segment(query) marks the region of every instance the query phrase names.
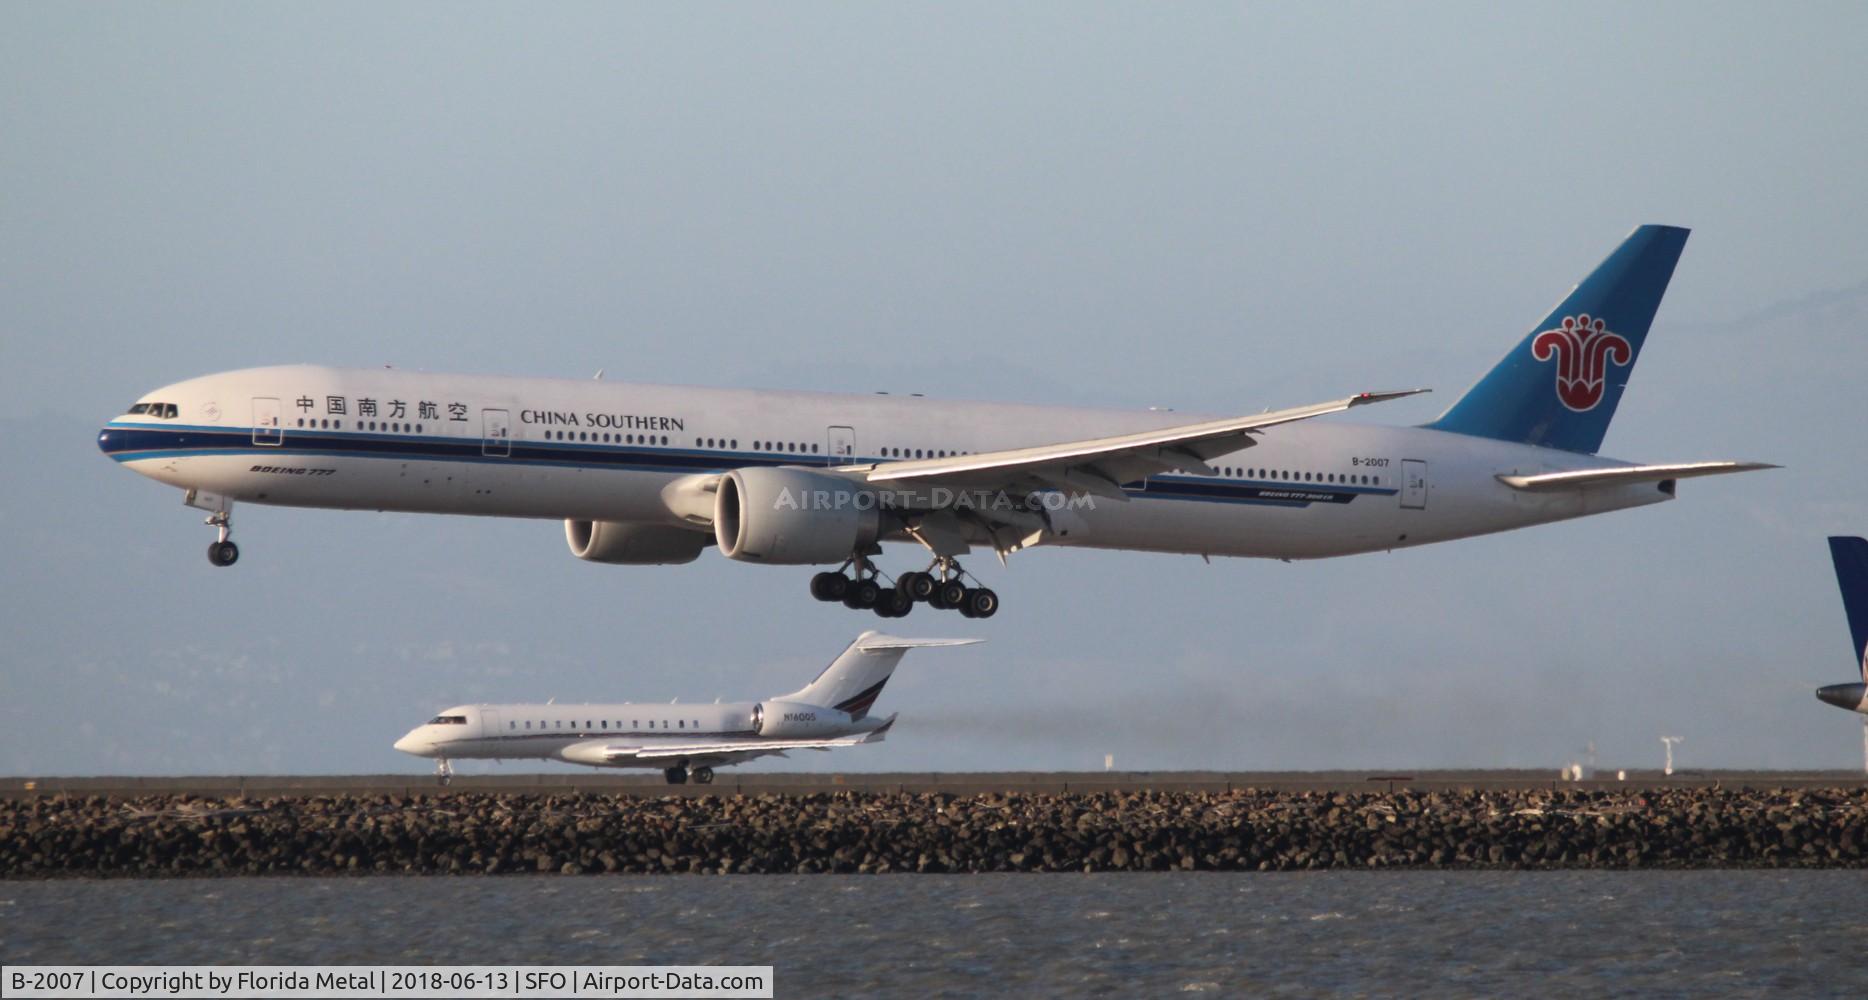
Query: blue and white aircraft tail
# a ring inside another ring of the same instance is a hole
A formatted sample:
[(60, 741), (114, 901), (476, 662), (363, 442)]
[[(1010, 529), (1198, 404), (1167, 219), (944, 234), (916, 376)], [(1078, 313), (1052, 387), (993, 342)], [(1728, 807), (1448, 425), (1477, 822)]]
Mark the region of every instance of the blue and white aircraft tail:
[(1851, 636), (1851, 657), (1858, 667), (1861, 679), (1856, 682), (1824, 686), (1816, 692), (1818, 698), (1827, 703), (1852, 711), (1868, 713), (1868, 541), (1860, 537), (1832, 536), (1828, 539)]
[[(1688, 229), (1662, 225), (1640, 225), (1508, 354), (1429, 428), (1586, 454), (1598, 452), (1689, 235)], [(1552, 361), (1556, 366), (1556, 392), (1550, 391)]]

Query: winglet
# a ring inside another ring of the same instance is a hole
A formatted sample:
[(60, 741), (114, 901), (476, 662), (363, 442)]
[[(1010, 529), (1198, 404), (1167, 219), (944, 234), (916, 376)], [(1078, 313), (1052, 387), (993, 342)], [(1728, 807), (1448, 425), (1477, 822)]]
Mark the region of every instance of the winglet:
[(1347, 405), (1352, 408), (1358, 406), (1393, 400), (1419, 394), (1423, 394), (1433, 392), (1428, 388), (1419, 388), (1415, 389), (1368, 392), (1361, 393), (1351, 398)]
[(899, 713), (892, 713), (885, 722), (867, 734), (862, 742), (880, 742), (884, 740), (888, 731), (897, 720)]

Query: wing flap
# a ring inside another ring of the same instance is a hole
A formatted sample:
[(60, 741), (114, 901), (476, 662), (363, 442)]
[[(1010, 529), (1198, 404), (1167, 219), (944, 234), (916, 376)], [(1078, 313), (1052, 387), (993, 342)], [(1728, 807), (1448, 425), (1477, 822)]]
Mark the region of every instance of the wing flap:
[(1588, 469), (1530, 475), (1500, 475), (1495, 478), (1513, 488), (1529, 492), (1550, 492), (1597, 488), (1780, 468), (1768, 463), (1725, 461), (1643, 465)]

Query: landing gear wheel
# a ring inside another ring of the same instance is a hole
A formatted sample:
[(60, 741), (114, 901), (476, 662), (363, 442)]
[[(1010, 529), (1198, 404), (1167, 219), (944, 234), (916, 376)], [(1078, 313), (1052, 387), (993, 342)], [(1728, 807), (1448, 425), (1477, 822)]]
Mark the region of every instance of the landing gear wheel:
[(221, 567), (230, 566), (237, 561), (239, 554), (238, 546), (230, 540), (211, 542), (208, 548), (208, 558), (211, 564)]
[(811, 577), (810, 590), (813, 597), (820, 601), (828, 602), (842, 600), (850, 584), (850, 579), (837, 572), (821, 572)]
[(959, 579), (950, 579), (940, 583), (935, 592), (934, 599), (929, 602), (940, 608), (963, 608), (968, 595), (968, 590)]
[(845, 605), (853, 609), (868, 609), (876, 606), (881, 594), (881, 587), (873, 579), (858, 579), (850, 582), (842, 599)]
[(1000, 607), (995, 591), (983, 587), (969, 590), (962, 608), (965, 617), (982, 619), (992, 617)]
[(693, 782), (699, 784), (709, 784), (713, 783), (715, 775), (713, 770), (709, 767), (704, 766), (695, 768), (690, 772)]
[(914, 602), (907, 592), (899, 587), (884, 588), (879, 591), (878, 598), (874, 608), (878, 616), (885, 618), (903, 618), (913, 610)]
[(453, 774), (451, 762), (443, 758), (438, 758), (435, 773), (438, 786), (445, 787), (450, 785)]
[(665, 769), (664, 773), (667, 783), (671, 785), (679, 785), (687, 783), (689, 776), (688, 769), (678, 766)]
[(937, 588), (937, 582), (930, 574), (923, 572), (911, 572), (903, 574), (897, 578), (896, 589), (906, 592), (913, 601), (922, 602), (930, 600)]

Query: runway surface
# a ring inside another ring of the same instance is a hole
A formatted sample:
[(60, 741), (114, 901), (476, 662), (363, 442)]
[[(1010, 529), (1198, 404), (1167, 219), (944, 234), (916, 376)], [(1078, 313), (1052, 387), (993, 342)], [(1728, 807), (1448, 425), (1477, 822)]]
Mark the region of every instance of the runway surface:
[(0, 799), (66, 794), (120, 797), (175, 795), (274, 797), (312, 797), (344, 795), (488, 793), (513, 795), (566, 794), (726, 796), (749, 795), (799, 796), (848, 792), (868, 793), (939, 792), (961, 795), (1012, 793), (1059, 794), (1110, 791), (1217, 792), (1246, 789), (1286, 792), (1336, 791), (1592, 789), (1743, 788), (1856, 788), (1868, 786), (1868, 777), (1857, 771), (1778, 771), (1692, 770), (1668, 776), (1656, 771), (1628, 771), (1625, 780), (1610, 771), (1579, 781), (1565, 781), (1552, 771), (1504, 770), (1253, 772), (1182, 771), (1168, 772), (768, 773), (722, 770), (712, 785), (667, 785), (659, 773), (576, 771), (456, 777), (444, 788), (430, 775), (0, 777)]

